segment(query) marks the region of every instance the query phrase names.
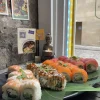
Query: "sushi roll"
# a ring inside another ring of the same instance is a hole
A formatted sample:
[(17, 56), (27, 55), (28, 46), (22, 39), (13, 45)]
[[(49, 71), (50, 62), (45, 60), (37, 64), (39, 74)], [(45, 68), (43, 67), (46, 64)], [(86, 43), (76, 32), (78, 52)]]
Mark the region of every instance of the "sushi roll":
[(94, 71), (98, 70), (98, 63), (95, 59), (91, 58), (86, 58), (85, 63), (85, 68), (88, 73), (90, 72), (94, 72)]
[(54, 63), (58, 62), (58, 58), (54, 58), (52, 59), (51, 59)]
[(33, 72), (30, 70), (23, 70), (25, 74), (29, 75), (33, 75)]
[(39, 73), (39, 79), (40, 83), (43, 88), (48, 88), (54, 90), (63, 90), (65, 88), (66, 84), (67, 80), (66, 82), (66, 79), (64, 75), (59, 73), (56, 71), (49, 71), (48, 73), (41, 71)]
[(9, 81), (16, 80), (20, 80), (16, 77), (18, 77), (16, 74), (15, 76), (10, 77), (7, 79), (7, 83)]
[(32, 68), (30, 69), (34, 72), (32, 73), (35, 73), (36, 78), (38, 79), (41, 85), (41, 87), (46, 88), (48, 88), (54, 90), (63, 90), (65, 88), (66, 84), (66, 80), (65, 76), (61, 73), (58, 73), (58, 71), (52, 67), (51, 67), (48, 65), (46, 65), (44, 64), (39, 67), (38, 67), (35, 65), (33, 64), (35, 63), (28, 65), (27, 69), (28, 68)]
[(3, 92), (2, 96), (3, 100), (19, 100), (20, 98), (20, 85), (21, 85), (20, 81), (16, 80), (14, 80), (7, 82), (2, 88), (2, 92)]
[(61, 90), (65, 89), (67, 81), (64, 75), (57, 72), (53, 72), (49, 77), (48, 83), (48, 87), (51, 89), (56, 90)]
[(58, 56), (58, 60), (65, 62), (69, 62), (69, 61), (68, 57), (64, 56), (60, 56), (59, 58)]
[(18, 65), (13, 65), (9, 67), (8, 68), (8, 73), (15, 71), (20, 71), (21, 67)]
[[(50, 67), (50, 66), (58, 71), (58, 73), (62, 73), (66, 78), (67, 82), (70, 82), (71, 80), (72, 74), (69, 68), (67, 68), (67, 65), (62, 61), (57, 62), (59, 63), (52, 63), (49, 65), (45, 65), (46, 66)], [(65, 65), (66, 65), (66, 66), (65, 67)], [(43, 65), (43, 66), (44, 66), (44, 65)]]
[(34, 76), (32, 71), (30, 70), (23, 70), (26, 75), (26, 78), (29, 79), (35, 78), (35, 76)]
[(21, 75), (21, 72), (16, 71), (12, 71), (14, 72), (9, 73), (8, 77), (16, 76), (17, 74), (17, 76)]
[(74, 65), (75, 65), (82, 69), (86, 69), (85, 68), (84, 66), (85, 66), (84, 62), (81, 61), (79, 57), (73, 56), (69, 58), (70, 61), (69, 62)]
[(34, 80), (25, 79), (27, 80), (22, 80), (20, 91), (21, 93), (21, 97), (20, 95), (21, 100), (40, 100), (42, 95), (40, 84), (37, 79), (32, 79)]
[(54, 66), (55, 65), (54, 61), (50, 60), (46, 60), (41, 64), (45, 66), (45, 65)]
[(72, 78), (72, 73), (70, 69), (66, 67), (60, 66), (58, 66), (58, 69), (57, 69), (59, 73), (62, 73), (66, 78), (67, 82), (70, 82)]
[(88, 76), (87, 72), (83, 69), (76, 68), (75, 70), (75, 67), (72, 71), (72, 81), (75, 83), (82, 83), (87, 82), (88, 78)]
[(27, 65), (27, 69), (32, 71), (32, 72), (37, 79), (38, 77), (38, 67), (33, 63), (31, 63)]

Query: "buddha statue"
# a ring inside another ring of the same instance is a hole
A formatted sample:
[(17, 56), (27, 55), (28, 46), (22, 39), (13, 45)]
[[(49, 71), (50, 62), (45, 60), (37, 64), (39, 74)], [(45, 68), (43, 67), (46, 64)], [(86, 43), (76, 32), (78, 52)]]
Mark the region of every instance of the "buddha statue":
[(45, 40), (46, 43), (44, 44), (42, 54), (42, 61), (44, 61), (48, 59), (52, 59), (54, 56), (53, 50), (53, 46), (51, 44), (52, 38), (50, 34), (50, 33), (46, 35)]

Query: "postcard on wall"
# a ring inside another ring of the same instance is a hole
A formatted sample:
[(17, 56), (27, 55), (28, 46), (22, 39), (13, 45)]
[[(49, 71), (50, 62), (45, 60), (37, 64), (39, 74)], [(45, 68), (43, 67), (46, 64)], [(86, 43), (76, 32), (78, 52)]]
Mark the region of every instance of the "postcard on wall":
[(35, 53), (36, 48), (35, 47), (36, 33), (36, 29), (30, 28), (18, 28), (18, 37), (17, 35), (18, 39), (17, 37), (18, 43), (18, 54), (21, 54), (26, 53), (24, 54), (29, 53)]
[(0, 0), (0, 14), (3, 15), (8, 15), (8, 9), (7, 4), (7, 0)]
[(29, 0), (11, 0), (12, 6), (12, 15), (13, 19), (24, 20), (29, 20)]

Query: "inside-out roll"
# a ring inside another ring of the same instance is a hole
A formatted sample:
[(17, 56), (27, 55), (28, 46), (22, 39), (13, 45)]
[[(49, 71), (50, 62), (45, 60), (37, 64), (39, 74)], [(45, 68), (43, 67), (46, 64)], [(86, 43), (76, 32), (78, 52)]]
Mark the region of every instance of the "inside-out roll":
[(15, 71), (20, 71), (21, 67), (18, 65), (11, 65), (13, 66), (9, 66), (8, 69), (8, 73)]
[(20, 81), (16, 80), (14, 80), (7, 82), (2, 88), (2, 92), (3, 92), (2, 96), (3, 100), (19, 100), (20, 98), (20, 85), (21, 85)]
[(9, 73), (8, 77), (17, 76), (21, 75), (21, 72), (16, 71), (12, 71), (14, 72)]
[(27, 78), (30, 79), (31, 79), (35, 78), (31, 70), (23, 70), (26, 75)]
[(58, 71), (59, 73), (63, 73), (65, 75), (67, 82), (70, 82), (72, 78), (72, 74), (69, 68), (66, 67), (58, 66)]
[(97, 70), (98, 70), (98, 63), (95, 59), (91, 58), (87, 58), (89, 59), (86, 59), (85, 64), (86, 70), (89, 74), (89, 72), (93, 72)]
[(67, 82), (65, 76), (61, 73), (60, 73), (55, 69), (54, 69), (51, 67), (45, 66), (41, 66), (41, 65), (38, 67), (33, 63), (30, 64), (26, 67), (34, 72), (32, 73), (35, 73), (36, 78), (38, 79), (41, 85), (41, 87), (46, 88), (52, 89), (55, 90), (63, 90), (65, 87)]
[(76, 83), (83, 83), (87, 81), (88, 80), (88, 76), (87, 72), (83, 69), (74, 69), (72, 72), (72, 81)]
[(42, 93), (41, 90), (40, 84), (37, 79), (32, 79), (34, 80), (25, 79), (27, 80), (22, 80), (21, 85), (21, 89), (20, 87), (21, 91), (21, 100), (40, 100), (41, 98)]
[(31, 70), (22, 70), (28, 75), (33, 74)]
[(22, 79), (19, 80), (17, 77), (19, 76), (16, 75), (11, 77), (10, 77), (6, 80), (8, 81), (6, 82), (14, 80), (18, 80), (21, 81)]

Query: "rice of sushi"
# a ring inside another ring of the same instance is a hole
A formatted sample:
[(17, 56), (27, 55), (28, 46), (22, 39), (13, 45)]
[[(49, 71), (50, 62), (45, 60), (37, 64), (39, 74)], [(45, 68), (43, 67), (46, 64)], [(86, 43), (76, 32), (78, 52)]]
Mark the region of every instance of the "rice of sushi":
[(20, 96), (20, 85), (21, 85), (20, 81), (16, 80), (11, 80), (13, 81), (8, 81), (2, 88), (2, 92), (3, 92), (2, 96), (3, 100), (19, 100)]
[(18, 77), (16, 74), (15, 76), (10, 77), (7, 79), (7, 83), (9, 81), (16, 80), (20, 80), (16, 77)]
[(28, 75), (32, 74), (34, 73), (30, 70), (24, 70), (24, 72)]
[(26, 79), (31, 79), (35, 78), (31, 70), (23, 70), (26, 75)]
[(40, 100), (41, 98), (42, 93), (41, 90), (40, 84), (38, 80), (36, 79), (31, 80), (27, 79), (26, 80), (22, 80), (21, 85), (21, 89), (20, 87), (21, 91), (21, 100)]

